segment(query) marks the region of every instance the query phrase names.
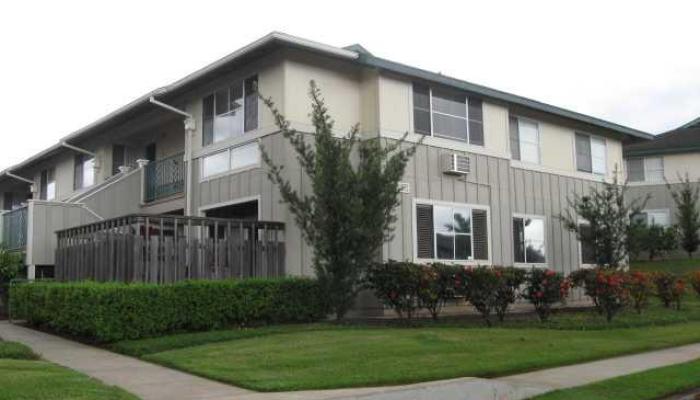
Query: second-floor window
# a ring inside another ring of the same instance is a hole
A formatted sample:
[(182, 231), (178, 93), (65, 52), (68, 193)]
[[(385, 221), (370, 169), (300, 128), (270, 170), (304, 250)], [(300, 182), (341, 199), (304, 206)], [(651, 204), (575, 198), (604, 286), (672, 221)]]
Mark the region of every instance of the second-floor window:
[(54, 200), (56, 196), (56, 192), (55, 171), (53, 168), (42, 170), (40, 178), (40, 200)]
[(511, 155), (514, 160), (520, 160), (526, 162), (540, 164), (540, 139), (539, 126), (536, 122), (526, 119), (515, 117), (510, 117), (509, 122)]
[(662, 157), (647, 157), (643, 158), (631, 158), (627, 160), (627, 170), (628, 180), (631, 182), (662, 182), (664, 179), (664, 166)]
[(606, 144), (605, 139), (587, 134), (575, 133), (575, 140), (576, 166), (578, 171), (591, 173), (599, 175), (605, 175), (607, 171)]
[(92, 186), (95, 182), (95, 166), (93, 157), (83, 154), (79, 154), (75, 156), (74, 163), (74, 190), (85, 188)]
[(482, 103), (479, 99), (468, 97), (463, 93), (448, 89), (434, 88), (418, 83), (413, 83), (413, 107), (414, 131), (419, 134), (453, 139), (466, 142), (470, 144), (484, 146), (483, 118)]
[(238, 82), (230, 86), (221, 89), (203, 99), (203, 146), (218, 142), (241, 135), (258, 127), (258, 112), (257, 75)]

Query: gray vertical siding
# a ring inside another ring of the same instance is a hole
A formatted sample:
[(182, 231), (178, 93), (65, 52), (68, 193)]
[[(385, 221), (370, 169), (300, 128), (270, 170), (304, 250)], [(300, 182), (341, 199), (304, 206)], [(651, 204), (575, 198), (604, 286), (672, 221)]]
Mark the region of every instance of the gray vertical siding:
[(55, 265), (55, 252), (57, 241), (56, 231), (95, 222), (99, 219), (86, 210), (82, 205), (65, 203), (34, 201), (29, 203), (28, 232), (28, 237), (26, 261), (27, 265)]
[[(414, 198), (489, 206), (490, 212), (491, 263), (498, 265), (513, 265), (512, 214), (534, 214), (546, 217), (546, 252), (549, 266), (566, 273), (579, 268), (579, 245), (574, 234), (565, 229), (558, 216), (568, 208), (568, 200), (573, 194), (584, 195), (596, 182), (567, 176), (511, 167), (511, 160), (479, 154), (469, 154), (472, 170), (469, 175), (456, 177), (442, 173), (441, 157), (454, 151), (421, 144), (407, 166), (403, 181), (409, 184), (409, 193), (401, 194), (401, 201), (395, 212), (398, 216), (393, 239), (383, 246), (383, 256), (387, 259), (413, 259), (413, 209)], [(296, 275), (312, 275), (312, 251), (304, 242), (292, 216), (280, 202), (279, 190), (268, 180), (263, 166), (201, 182), (199, 178), (199, 160), (194, 162), (194, 210), (239, 199), (260, 196), (261, 219), (285, 222), (285, 239), (288, 251), (286, 264), (288, 273)], [(263, 137), (262, 143), (270, 154), (283, 165), (292, 185), (303, 193), (308, 193), (310, 189), (308, 180), (299, 168), (295, 153), (279, 133)]]

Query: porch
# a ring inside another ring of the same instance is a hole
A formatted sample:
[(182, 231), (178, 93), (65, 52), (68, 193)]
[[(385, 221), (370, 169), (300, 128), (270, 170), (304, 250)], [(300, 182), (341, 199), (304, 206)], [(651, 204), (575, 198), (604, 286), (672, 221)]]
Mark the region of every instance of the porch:
[(193, 279), (217, 279), (282, 276), (285, 272), (284, 224), (279, 222), (253, 221), (197, 217), (140, 215), (136, 214), (102, 221), (57, 232), (58, 242), (56, 252), (56, 279), (64, 281), (83, 280), (164, 283)]

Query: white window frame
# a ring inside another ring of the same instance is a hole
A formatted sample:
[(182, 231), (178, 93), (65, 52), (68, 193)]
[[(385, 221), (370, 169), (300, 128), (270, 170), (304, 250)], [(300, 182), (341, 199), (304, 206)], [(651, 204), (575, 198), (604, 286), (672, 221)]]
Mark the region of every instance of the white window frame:
[[(447, 136), (436, 135), (434, 131), (433, 114), (434, 113), (447, 116), (454, 118), (464, 119), (466, 126), (467, 137), (464, 142), (470, 146), (485, 147), (485, 145), (475, 145), (470, 143), (471, 135), (469, 121), (469, 96), (464, 93), (465, 99), (465, 117), (458, 116), (436, 111), (433, 110), (433, 86), (425, 84), (428, 88), (429, 102), (430, 130), (430, 137), (450, 140), (458, 142), (462, 142), (463, 141), (453, 137)], [(413, 133), (424, 136), (424, 134), (415, 132), (415, 106), (413, 103), (413, 96), (415, 89), (415, 82), (412, 82), (410, 100), (411, 98), (411, 120), (410, 122)], [(482, 113), (483, 111), (483, 101), (482, 103)], [(485, 142), (485, 136), (484, 138), (484, 144)], [(460, 90), (454, 89), (456, 91)]]
[[(230, 136), (217, 141), (215, 140), (215, 131), (212, 131), (212, 142), (202, 147), (210, 147), (244, 135), (248, 133), (253, 132), (260, 129), (261, 120), (260, 105), (260, 100), (256, 103), (258, 108), (256, 124), (258, 128), (245, 132), (245, 126), (246, 106), (245, 102), (246, 98), (246, 80), (255, 77), (257, 78), (258, 87), (259, 87), (260, 77), (259, 73), (255, 73), (245, 77), (232, 80), (232, 83), (225, 86), (229, 92), (230, 97), (230, 89), (234, 84), (239, 83), (241, 84), (242, 92), (242, 99), (241, 110), (242, 114), (241, 123), (241, 135), (237, 136)], [(208, 96), (213, 96), (213, 111), (214, 111), (212, 123), (213, 125), (212, 129), (215, 129), (216, 111), (216, 93), (224, 88), (221, 87), (201, 97), (200, 102), (202, 108), (204, 105), (204, 101)], [(203, 142), (204, 133), (203, 131), (204, 121), (202, 121), (201, 139)]]
[(515, 237), (513, 233), (513, 219), (517, 218), (528, 219), (539, 219), (543, 221), (543, 233), (544, 235), (543, 240), (545, 252), (545, 263), (533, 263), (527, 262), (527, 257), (525, 254), (526, 260), (524, 263), (519, 262), (515, 262), (515, 247), (513, 247), (513, 265), (517, 267), (548, 267), (550, 258), (548, 251), (548, 222), (547, 217), (543, 215), (531, 214), (527, 214), (513, 213), (511, 220), (511, 242), (514, 246), (515, 242)]
[(671, 216), (670, 209), (645, 209), (640, 212), (647, 214), (646, 215), (646, 222), (648, 226), (651, 226), (650, 215), (648, 214), (665, 214), (668, 221), (668, 225), (664, 225), (656, 224), (656, 225), (664, 227), (668, 227), (671, 226)]
[[(607, 138), (603, 136), (593, 134), (581, 131), (574, 131), (573, 139), (574, 169), (577, 173), (587, 174), (596, 175), (594, 176), (604, 177), (608, 175), (610, 171), (608, 169), (608, 145)], [(588, 137), (591, 150), (591, 172), (582, 171), (578, 169), (578, 153), (576, 147), (576, 134), (584, 135)], [(603, 142), (604, 146), (604, 158), (605, 172), (601, 173), (595, 172), (593, 168), (593, 142), (592, 144), (594, 138)]]
[[(514, 161), (525, 164), (532, 165), (541, 165), (542, 161), (542, 157), (541, 130), (541, 126), (540, 122), (531, 118), (521, 116), (517, 115), (512, 115), (516, 120), (518, 124), (518, 141), (520, 153), (520, 159)], [(520, 133), (520, 122), (521, 120), (535, 125), (537, 130), (537, 162), (535, 163), (528, 161), (523, 160), (522, 142), (522, 136)], [(513, 160), (512, 150), (510, 150), (511, 159)], [(508, 140), (508, 144), (510, 147), (510, 140)]]
[[(212, 152), (202, 156), (199, 158), (200, 172), (200, 182), (204, 182), (222, 177), (228, 175), (242, 172), (248, 170), (258, 168), (261, 166), (262, 158), (260, 152), (260, 143), (257, 139), (252, 141), (246, 142), (238, 145), (226, 148), (222, 150)], [(243, 147), (248, 146), (253, 144), (257, 145), (258, 155), (258, 161), (255, 163), (246, 165), (233, 169), (231, 168), (232, 162), (232, 152)], [(203, 166), (205, 158), (222, 153), (226, 153), (227, 157), (226, 157), (228, 166), (225, 171), (210, 175), (206, 175)]]
[[(429, 199), (414, 198), (412, 205), (412, 224), (411, 229), (413, 252), (413, 261), (419, 263), (426, 263), (437, 262), (447, 264), (470, 265), (492, 265), (492, 241), (491, 210), (490, 206), (477, 204), (452, 202)], [(433, 232), (433, 252), (434, 258), (419, 258), (416, 231), (417, 229), (416, 206), (420, 204), (427, 205), (469, 209), (471, 219), (473, 209), (486, 211), (487, 215), (488, 247), (489, 258), (486, 260), (479, 260), (473, 259), (474, 244), (473, 225), (472, 221), (472, 232), (471, 237), (472, 259), (468, 260), (458, 260), (440, 259), (435, 256), (437, 256), (435, 236), (435, 232)]]

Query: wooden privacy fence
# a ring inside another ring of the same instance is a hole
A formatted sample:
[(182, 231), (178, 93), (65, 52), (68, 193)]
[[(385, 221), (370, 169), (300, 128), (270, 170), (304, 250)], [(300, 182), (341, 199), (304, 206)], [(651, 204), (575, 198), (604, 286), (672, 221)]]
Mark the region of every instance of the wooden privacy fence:
[(284, 275), (285, 248), (284, 243), (284, 224), (277, 222), (253, 221), (177, 216), (129, 215), (56, 232), (58, 239), (56, 254), (56, 279), (64, 281), (84, 280), (133, 282), (168, 283), (188, 279), (218, 279), (256, 277), (271, 277)]

